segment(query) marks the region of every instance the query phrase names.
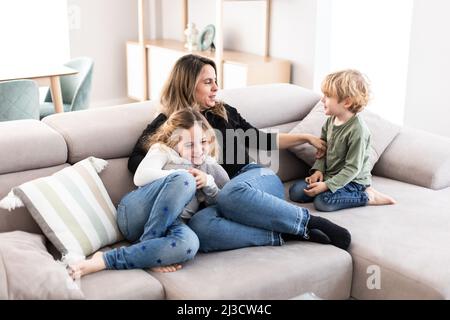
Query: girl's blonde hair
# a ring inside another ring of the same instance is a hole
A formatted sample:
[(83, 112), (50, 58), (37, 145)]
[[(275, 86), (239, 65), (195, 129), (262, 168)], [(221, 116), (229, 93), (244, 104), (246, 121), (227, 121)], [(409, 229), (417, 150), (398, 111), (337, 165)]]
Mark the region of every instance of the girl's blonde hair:
[[(161, 92), (159, 111), (168, 117), (175, 112), (187, 108), (193, 108), (196, 110), (200, 110), (200, 105), (195, 99), (195, 94), (196, 88), (199, 82), (199, 77), (203, 67), (206, 65), (212, 66), (217, 73), (215, 62), (205, 57), (189, 54), (178, 59), (173, 68)], [(227, 120), (227, 114), (222, 102), (217, 102), (214, 107), (209, 109), (209, 111)]]
[(368, 78), (357, 70), (348, 69), (328, 74), (322, 83), (321, 89), (325, 96), (337, 98), (339, 103), (347, 98), (351, 99), (352, 104), (349, 110), (354, 113), (360, 112), (368, 104), (370, 97), (370, 90)]
[(217, 160), (219, 155), (218, 154), (219, 147), (218, 146), (216, 136), (214, 130), (201, 113), (191, 108), (187, 108), (175, 112), (163, 123), (153, 135), (148, 138), (145, 144), (146, 150), (149, 150), (152, 145), (158, 143), (162, 144), (174, 149), (181, 139), (180, 129), (191, 129), (195, 124), (200, 125), (209, 140), (210, 148), (209, 156), (210, 156)]

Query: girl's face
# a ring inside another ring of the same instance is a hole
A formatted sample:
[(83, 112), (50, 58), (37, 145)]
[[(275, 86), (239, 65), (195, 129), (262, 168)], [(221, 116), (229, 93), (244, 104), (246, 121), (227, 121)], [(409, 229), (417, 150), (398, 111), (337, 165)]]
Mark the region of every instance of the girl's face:
[(210, 151), (209, 141), (207, 136), (202, 129), (200, 125), (196, 124), (192, 128), (188, 129), (182, 129), (180, 133), (180, 140), (176, 146), (176, 150), (183, 159), (189, 160), (192, 164), (196, 165), (200, 165), (204, 162), (206, 157)]
[(216, 74), (214, 68), (210, 65), (206, 64), (201, 70), (195, 92), (195, 100), (199, 103), (201, 108), (207, 109), (215, 106), (216, 102), (216, 95), (218, 88), (216, 81)]
[(345, 99), (340, 102), (337, 101), (339, 100), (335, 97), (331, 97), (326, 95), (324, 95), (321, 100), (324, 105), (325, 114), (329, 116), (338, 116), (346, 112), (349, 112), (348, 109), (351, 106), (350, 99)]

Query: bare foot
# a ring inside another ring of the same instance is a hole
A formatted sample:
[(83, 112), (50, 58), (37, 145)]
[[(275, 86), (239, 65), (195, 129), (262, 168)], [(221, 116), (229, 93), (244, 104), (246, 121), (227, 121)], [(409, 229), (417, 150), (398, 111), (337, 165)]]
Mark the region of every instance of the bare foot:
[(393, 198), (389, 196), (379, 192), (372, 187), (369, 187), (365, 190), (368, 195), (369, 199), (368, 205), (386, 205), (395, 204), (396, 202)]
[(79, 278), (85, 275), (106, 269), (106, 266), (103, 259), (103, 252), (96, 252), (93, 257), (87, 260), (84, 260), (75, 264), (69, 266), (69, 274), (74, 280)]
[(171, 265), (158, 267), (150, 268), (151, 271), (165, 273), (170, 272), (174, 272), (182, 268), (182, 265), (180, 264), (173, 264)]

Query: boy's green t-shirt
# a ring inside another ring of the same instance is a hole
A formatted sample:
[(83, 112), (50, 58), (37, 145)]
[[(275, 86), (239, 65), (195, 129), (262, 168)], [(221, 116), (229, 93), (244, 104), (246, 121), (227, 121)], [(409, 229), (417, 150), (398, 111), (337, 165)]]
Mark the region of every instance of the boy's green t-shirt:
[(369, 161), (369, 155), (371, 139), (371, 135), (367, 126), (361, 117), (356, 115), (345, 123), (338, 126), (333, 124), (335, 117), (333, 116), (329, 117), (322, 128), (321, 139), (327, 142), (327, 151), (325, 156), (321, 159), (317, 159), (310, 171), (320, 170), (324, 175), (324, 180), (330, 191), (334, 192), (351, 182), (353, 182), (364, 185), (371, 185), (371, 167)]

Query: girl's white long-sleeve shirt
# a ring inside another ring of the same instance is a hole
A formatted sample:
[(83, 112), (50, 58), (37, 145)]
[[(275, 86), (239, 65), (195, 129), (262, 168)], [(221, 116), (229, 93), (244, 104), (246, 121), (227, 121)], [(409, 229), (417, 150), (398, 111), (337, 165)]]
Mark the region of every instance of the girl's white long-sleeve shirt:
[(224, 169), (218, 164), (216, 160), (209, 156), (205, 160), (203, 164), (199, 166), (195, 166), (189, 161), (179, 156), (177, 152), (171, 148), (162, 144), (154, 144), (149, 150), (145, 157), (139, 165), (134, 176), (134, 184), (139, 187), (146, 185), (171, 174), (177, 171), (185, 171), (190, 168), (196, 168), (206, 173), (207, 177), (207, 181), (206, 186), (199, 190), (191, 203), (188, 204), (182, 214), (182, 218), (190, 218), (198, 209), (199, 203), (204, 201), (208, 205), (214, 203), (219, 191), (229, 179), (228, 175)]

